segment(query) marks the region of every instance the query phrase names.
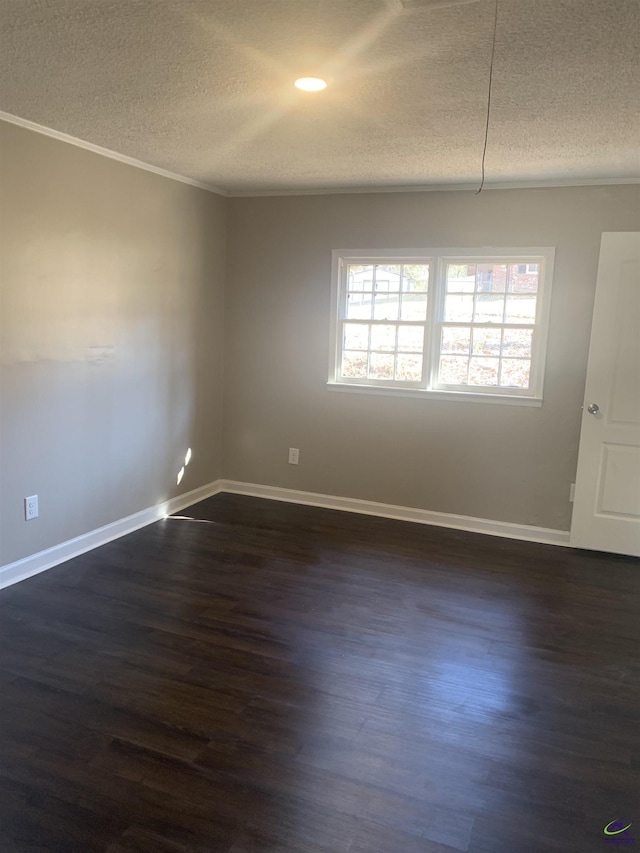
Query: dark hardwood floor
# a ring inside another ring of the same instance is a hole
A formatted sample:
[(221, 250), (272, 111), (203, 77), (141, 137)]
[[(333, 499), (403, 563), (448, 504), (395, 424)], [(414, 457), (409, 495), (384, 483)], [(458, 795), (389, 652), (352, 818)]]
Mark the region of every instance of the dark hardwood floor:
[(636, 560), (519, 542), (237, 496), (221, 495), (190, 508), (191, 520), (172, 517), (0, 593), (0, 852), (49, 851), (284, 853), (534, 853), (609, 849), (602, 827), (617, 819), (633, 826), (614, 840), (640, 839), (640, 563)]

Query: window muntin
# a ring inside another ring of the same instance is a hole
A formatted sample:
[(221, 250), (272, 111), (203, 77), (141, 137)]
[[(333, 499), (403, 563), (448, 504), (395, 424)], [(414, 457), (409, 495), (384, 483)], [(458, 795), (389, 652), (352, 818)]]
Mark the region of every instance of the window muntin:
[(436, 318), (436, 331), (440, 344), (436, 359), (438, 368), (433, 387), (463, 390), (469, 387), (519, 393), (530, 393), (533, 352), (533, 333), (539, 306), (538, 294), (541, 264), (490, 260), (482, 263), (466, 263), (448, 259), (443, 263), (444, 279), (444, 311), (441, 319)]
[(339, 381), (363, 381), (370, 383), (412, 384), (423, 381), (424, 372), (425, 336), (430, 268), (429, 263), (403, 263), (379, 262), (367, 264), (344, 262), (342, 273), (342, 311), (339, 319), (341, 350), (337, 365)]
[(541, 401), (553, 253), (553, 249), (495, 250), (432, 250), (414, 254), (409, 252), (366, 253), (334, 252), (334, 338), (329, 382), (337, 385), (404, 389), (460, 398), (478, 395), (506, 399), (519, 397)]

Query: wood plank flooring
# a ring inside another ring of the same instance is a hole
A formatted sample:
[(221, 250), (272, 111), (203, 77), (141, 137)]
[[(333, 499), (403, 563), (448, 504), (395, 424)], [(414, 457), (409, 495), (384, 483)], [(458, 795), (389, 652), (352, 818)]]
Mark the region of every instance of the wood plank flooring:
[(192, 507), (185, 518), (169, 518), (0, 593), (0, 852), (211, 853), (532, 853), (609, 849), (602, 827), (616, 819), (633, 825), (619, 840), (640, 839), (640, 565), (637, 560), (514, 541), (244, 497), (221, 495)]

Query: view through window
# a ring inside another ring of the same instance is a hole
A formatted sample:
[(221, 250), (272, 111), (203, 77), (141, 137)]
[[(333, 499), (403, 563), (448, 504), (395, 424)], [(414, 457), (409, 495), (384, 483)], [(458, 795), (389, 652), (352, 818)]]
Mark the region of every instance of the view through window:
[(405, 389), (541, 399), (553, 249), (536, 249), (513, 254), (515, 250), (497, 250), (493, 256), (458, 250), (454, 256), (432, 251), (419, 256), (378, 257), (373, 251), (366, 257), (352, 257), (345, 253), (334, 253), (334, 333), (330, 382), (352, 386)]

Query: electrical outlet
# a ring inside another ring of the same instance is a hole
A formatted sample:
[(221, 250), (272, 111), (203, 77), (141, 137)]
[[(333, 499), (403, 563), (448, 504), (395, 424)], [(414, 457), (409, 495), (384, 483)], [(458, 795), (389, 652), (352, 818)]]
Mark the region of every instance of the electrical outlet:
[(299, 465), (299, 449), (295, 448), (289, 448), (289, 453), (288, 460), (289, 464), (295, 465)]
[(574, 483), (570, 485), (570, 492), (569, 501), (573, 503), (574, 502), (575, 492), (575, 483)]
[(24, 504), (25, 520), (27, 521), (38, 517), (39, 513), (38, 504), (38, 495), (34, 495), (32, 496), (24, 498)]

